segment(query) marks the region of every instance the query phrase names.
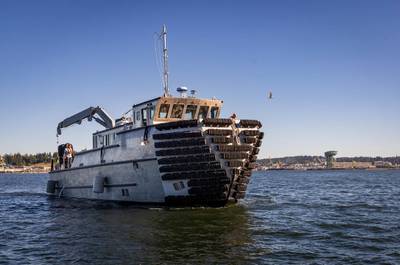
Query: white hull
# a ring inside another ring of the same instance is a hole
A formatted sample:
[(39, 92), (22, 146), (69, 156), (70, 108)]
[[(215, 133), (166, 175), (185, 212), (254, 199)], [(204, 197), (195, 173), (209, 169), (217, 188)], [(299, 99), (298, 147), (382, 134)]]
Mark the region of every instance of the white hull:
[[(207, 119), (201, 122), (194, 120), (174, 122), (139, 128), (129, 128), (121, 126), (103, 132), (114, 135), (112, 145), (78, 153), (69, 169), (50, 171), (50, 179), (55, 185), (54, 190), (48, 189), (49, 193), (56, 196), (139, 203), (181, 205), (224, 205), (229, 201), (236, 201), (244, 196), (251, 170), (261, 143), (262, 134), (258, 130), (261, 125), (256, 121), (242, 121), (235, 125), (228, 119)], [(103, 180), (100, 184), (104, 189), (97, 190), (99, 179)]]

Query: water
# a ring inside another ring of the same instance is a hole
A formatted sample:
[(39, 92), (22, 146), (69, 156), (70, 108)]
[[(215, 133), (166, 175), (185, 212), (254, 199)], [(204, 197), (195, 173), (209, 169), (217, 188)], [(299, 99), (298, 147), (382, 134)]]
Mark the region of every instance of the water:
[(238, 205), (217, 209), (143, 209), (110, 203), (104, 204), (85, 201), (48, 198), (44, 193), (47, 175), (16, 175), (0, 174), (0, 264), (152, 264), (156, 263), (173, 264), (400, 264), (400, 171), (270, 171), (254, 173), (246, 199)]

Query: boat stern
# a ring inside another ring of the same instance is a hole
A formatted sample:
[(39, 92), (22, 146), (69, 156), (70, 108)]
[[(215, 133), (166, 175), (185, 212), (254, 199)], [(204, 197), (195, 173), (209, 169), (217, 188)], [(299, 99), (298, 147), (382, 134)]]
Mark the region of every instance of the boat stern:
[(156, 125), (156, 130), (153, 135), (154, 143), (165, 196), (165, 204), (173, 206), (179, 205), (186, 206), (212, 206), (216, 207), (223, 206), (230, 202), (236, 202), (245, 197), (252, 170), (255, 168), (255, 164), (264, 133), (260, 132), (261, 124), (258, 120), (214, 119), (208, 119), (200, 120), (188, 120), (165, 123)]

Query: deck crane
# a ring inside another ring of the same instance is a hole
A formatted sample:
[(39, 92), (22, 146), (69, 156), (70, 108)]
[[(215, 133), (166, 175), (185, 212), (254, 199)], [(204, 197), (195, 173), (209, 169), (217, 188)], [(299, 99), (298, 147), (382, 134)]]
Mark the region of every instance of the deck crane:
[(61, 135), (61, 129), (68, 127), (74, 124), (81, 124), (82, 120), (87, 119), (89, 122), (93, 119), (101, 125), (108, 129), (115, 127), (115, 122), (113, 118), (103, 109), (101, 107), (97, 106), (98, 107), (90, 107), (84, 110), (65, 119), (57, 125), (57, 136)]

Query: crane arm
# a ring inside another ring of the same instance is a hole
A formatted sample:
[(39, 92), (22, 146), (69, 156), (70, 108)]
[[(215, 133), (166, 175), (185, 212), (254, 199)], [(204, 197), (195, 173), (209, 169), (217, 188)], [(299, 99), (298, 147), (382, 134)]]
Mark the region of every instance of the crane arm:
[[(115, 122), (113, 118), (108, 114), (105, 112), (106, 111), (98, 106), (96, 107), (90, 107), (84, 110), (65, 119), (57, 125), (57, 135), (61, 135), (61, 129), (68, 127), (74, 124), (81, 124), (82, 120), (86, 119), (87, 118), (89, 122), (93, 119), (106, 128), (112, 128), (115, 126)], [(93, 116), (97, 114), (99, 117)]]

